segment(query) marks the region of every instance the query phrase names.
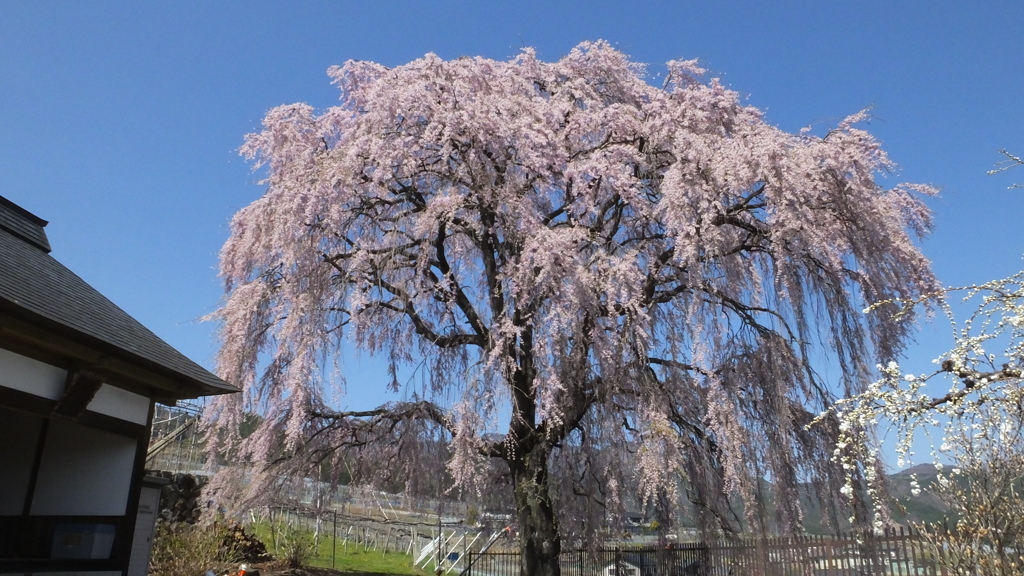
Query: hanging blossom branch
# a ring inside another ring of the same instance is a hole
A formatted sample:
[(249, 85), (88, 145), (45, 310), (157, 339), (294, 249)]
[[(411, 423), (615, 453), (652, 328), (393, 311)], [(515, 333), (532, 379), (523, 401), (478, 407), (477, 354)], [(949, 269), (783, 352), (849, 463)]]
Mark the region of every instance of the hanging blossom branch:
[[(410, 425), (431, 424), (453, 435), (454, 426), (451, 420), (439, 406), (428, 401), (388, 403), (372, 410), (358, 411), (344, 411), (310, 410), (311, 430), (302, 449), (298, 454), (301, 458), (300, 466), (311, 468), (318, 466), (339, 451), (361, 449), (365, 447), (382, 445), (400, 447), (402, 435), (409, 432)], [(281, 464), (297, 456), (289, 455), (276, 460), (273, 464)]]
[[(923, 304), (936, 303), (950, 321), (954, 347), (932, 361), (939, 367), (933, 373), (909, 374), (895, 361), (877, 367), (881, 376), (862, 393), (839, 401), (819, 418), (837, 417), (843, 430), (833, 458), (849, 471), (865, 463), (878, 462), (877, 449), (870, 449), (870, 432), (882, 422), (895, 427), (897, 434), (897, 464), (904, 467), (914, 455), (910, 446), (920, 432), (931, 439), (931, 457), (937, 468), (943, 468), (940, 455), (971, 432), (999, 426), (998, 415), (1017, 412), (1024, 401), (1024, 270), (1005, 278), (974, 285), (950, 288), (926, 294), (914, 299), (881, 301), (865, 310), (866, 314), (877, 313), (879, 309), (897, 307), (892, 319), (899, 320)], [(963, 294), (963, 304), (975, 306), (967, 320), (959, 322), (945, 298), (954, 294)], [(1020, 158), (1001, 149), (1007, 160), (988, 173), (993, 174), (1024, 164)], [(942, 393), (934, 392), (944, 378), (949, 382)], [(935, 429), (943, 430), (938, 442), (931, 436)], [(852, 482), (848, 478), (846, 492), (853, 492)], [(914, 478), (914, 490), (919, 491)]]
[[(347, 428), (359, 435), (379, 429), (386, 434), (393, 433), (399, 422), (411, 419), (428, 420), (444, 428), (450, 432), (454, 431), (451, 420), (439, 406), (427, 400), (417, 402), (405, 402), (388, 404), (372, 410), (360, 411), (328, 411), (312, 410), (309, 414), (310, 418), (325, 423), (321, 430)], [(321, 432), (314, 432), (313, 437), (319, 434)]]

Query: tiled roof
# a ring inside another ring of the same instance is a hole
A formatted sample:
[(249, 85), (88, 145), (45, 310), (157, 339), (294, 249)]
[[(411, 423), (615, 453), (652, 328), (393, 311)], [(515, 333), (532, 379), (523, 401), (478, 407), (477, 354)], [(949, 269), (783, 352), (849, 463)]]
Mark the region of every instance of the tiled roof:
[(234, 392), (235, 388), (186, 357), (161, 339), (48, 254), (49, 246), (43, 227), (46, 223), (0, 196), (0, 308), (14, 313), (30, 321), (43, 319), (43, 323), (60, 329), (63, 335), (151, 371), (167, 376), (183, 385), (182, 397)]

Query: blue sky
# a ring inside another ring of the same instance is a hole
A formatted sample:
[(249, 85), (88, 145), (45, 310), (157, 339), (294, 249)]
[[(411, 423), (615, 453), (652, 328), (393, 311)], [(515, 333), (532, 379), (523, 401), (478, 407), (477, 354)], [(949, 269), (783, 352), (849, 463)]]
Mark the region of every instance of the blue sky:
[[(53, 255), (170, 343), (209, 368), (217, 346), (213, 326), (195, 321), (216, 308), (221, 294), (215, 266), (231, 215), (262, 193), (249, 167), (236, 153), (244, 134), (257, 130), (268, 108), (301, 100), (322, 108), (336, 103), (338, 94), (326, 76), (326, 68), (353, 58), (397, 65), (432, 51), (447, 59), (469, 54), (507, 60), (525, 46), (535, 46), (543, 59), (555, 60), (582, 40), (606, 39), (657, 74), (666, 60), (695, 58), (783, 129), (794, 131), (808, 124), (823, 129), (869, 105), (875, 117), (869, 126), (901, 169), (888, 182), (925, 182), (942, 188), (941, 196), (930, 203), (936, 214), (936, 231), (923, 245), (943, 282), (956, 285), (1004, 276), (1022, 268), (1024, 191), (1006, 190), (1013, 181), (1024, 182), (1024, 170), (987, 177), (1002, 147), (1024, 155), (1024, 3), (1018, 2), (478, 2), (57, 2), (9, 0), (0, 4), (0, 193), (48, 221)], [(359, 408), (378, 403), (386, 376), (354, 361), (361, 368), (345, 404)], [(933, 333), (944, 327), (926, 328), (911, 354), (926, 369), (943, 344)]]

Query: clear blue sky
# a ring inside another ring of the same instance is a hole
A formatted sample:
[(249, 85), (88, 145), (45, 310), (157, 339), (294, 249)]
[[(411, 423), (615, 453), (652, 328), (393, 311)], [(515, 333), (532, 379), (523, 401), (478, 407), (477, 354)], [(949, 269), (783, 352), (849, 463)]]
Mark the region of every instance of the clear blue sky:
[[(582, 40), (605, 39), (658, 73), (666, 59), (694, 58), (768, 114), (769, 121), (791, 132), (807, 125), (826, 128), (845, 116), (870, 105), (876, 118), (868, 126), (902, 169), (887, 182), (925, 182), (942, 188), (942, 196), (932, 202), (938, 228), (923, 246), (945, 284), (963, 284), (1006, 275), (1024, 267), (1024, 191), (1007, 191), (1010, 182), (1024, 182), (1024, 170), (987, 177), (1001, 147), (1024, 155), (1024, 2), (861, 1), (855, 2), (280, 2), (56, 2), (8, 0), (0, 4), (0, 193), (52, 223), (48, 228), (54, 256), (174, 346), (209, 368), (217, 346), (213, 326), (195, 321), (216, 308), (222, 291), (216, 276), (217, 252), (227, 235), (230, 216), (262, 193), (247, 165), (236, 153), (244, 134), (257, 130), (264, 113), (275, 105), (304, 101), (321, 108), (335, 104), (338, 94), (324, 73), (329, 66), (358, 58), (395, 66), (432, 51), (447, 59), (469, 54), (507, 60), (525, 46), (535, 46), (543, 59), (555, 60)], [(368, 369), (353, 384), (346, 404), (357, 408), (378, 403), (385, 375)], [(939, 344), (926, 332), (911, 354), (927, 362), (939, 352)]]

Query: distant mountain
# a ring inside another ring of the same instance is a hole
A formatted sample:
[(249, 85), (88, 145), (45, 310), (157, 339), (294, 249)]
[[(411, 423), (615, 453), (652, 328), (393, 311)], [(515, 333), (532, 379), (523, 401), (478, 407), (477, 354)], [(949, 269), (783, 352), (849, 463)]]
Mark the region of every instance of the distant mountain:
[[(936, 480), (937, 472), (932, 464), (920, 464), (888, 476), (887, 482), (890, 499), (890, 511), (893, 521), (904, 526), (922, 522), (929, 523), (942, 521), (948, 513), (948, 507), (929, 490)], [(825, 508), (812, 496), (809, 485), (803, 485), (801, 492), (801, 502), (804, 512), (804, 529), (810, 533), (828, 533), (835, 530), (830, 529)], [(916, 474), (921, 491), (916, 497), (912, 492), (912, 477)], [(849, 527), (846, 518), (840, 519), (841, 530)]]
[[(948, 507), (929, 490), (936, 481), (937, 471), (933, 465), (921, 464), (887, 476), (887, 485), (890, 498), (889, 507), (892, 520), (899, 525), (908, 526), (917, 523), (941, 522), (947, 515)], [(803, 515), (803, 527), (806, 532), (812, 534), (832, 534), (837, 531), (844, 532), (851, 529), (847, 512), (839, 513), (836, 518), (829, 506), (823, 505), (809, 484), (803, 483), (797, 488)], [(762, 480), (759, 492), (766, 499), (768, 510), (773, 510), (777, 493), (774, 486), (767, 480)], [(696, 531), (696, 525), (689, 515), (677, 519), (678, 528), (685, 531)], [(921, 491), (916, 497), (912, 493), (912, 477), (916, 474)], [(764, 519), (769, 525), (769, 531), (776, 530), (771, 513)], [(742, 505), (738, 498), (732, 498), (733, 510), (742, 510)]]
[[(936, 481), (937, 471), (933, 464), (920, 464), (889, 476), (889, 491), (892, 502), (892, 509), (893, 519), (902, 524), (925, 522), (940, 522), (946, 517), (949, 511), (947, 507), (930, 489)], [(921, 491), (919, 495), (914, 496), (911, 491), (912, 475), (916, 475)]]

